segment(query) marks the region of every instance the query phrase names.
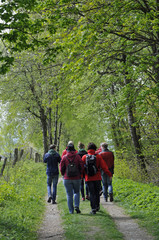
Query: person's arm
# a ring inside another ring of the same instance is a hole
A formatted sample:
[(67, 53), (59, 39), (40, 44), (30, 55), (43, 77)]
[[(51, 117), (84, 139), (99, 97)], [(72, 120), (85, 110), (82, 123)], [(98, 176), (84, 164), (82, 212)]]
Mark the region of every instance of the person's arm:
[(111, 178), (112, 178), (112, 173), (110, 172), (106, 163), (101, 156), (102, 155), (98, 155), (98, 158), (101, 158), (99, 159), (100, 163), (100, 166), (105, 173)]
[(48, 154), (47, 152), (44, 156), (43, 161), (45, 163), (47, 163), (48, 155)]
[(62, 175), (64, 175), (66, 170), (65, 159), (66, 158), (62, 158), (62, 160), (60, 162), (59, 168)]

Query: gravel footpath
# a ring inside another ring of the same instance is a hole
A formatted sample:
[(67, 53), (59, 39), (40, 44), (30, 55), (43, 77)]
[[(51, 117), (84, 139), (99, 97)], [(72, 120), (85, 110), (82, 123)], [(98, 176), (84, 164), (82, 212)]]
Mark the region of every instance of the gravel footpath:
[[(62, 227), (60, 214), (58, 210), (57, 204), (48, 203), (47, 205), (45, 214), (43, 222), (38, 232), (38, 240), (43, 240), (47, 239), (52, 240), (56, 240), (65, 239), (64, 236), (64, 231)], [(46, 196), (46, 200), (47, 202), (47, 198)]]
[[(117, 228), (123, 235), (125, 240), (153, 240), (154, 238), (147, 233), (144, 229), (140, 228), (136, 221), (132, 219), (131, 218), (131, 217), (125, 214), (123, 208), (119, 207), (112, 202), (105, 202), (103, 197), (101, 197), (101, 203), (106, 210), (112, 218), (116, 224)], [(46, 209), (44, 220), (38, 232), (38, 240), (43, 240), (47, 239), (52, 240), (56, 240), (65, 239), (64, 235), (64, 231), (62, 227), (61, 222), (60, 214), (57, 207), (57, 204), (50, 204), (48, 202)], [(47, 198), (46, 196), (46, 200), (47, 202)]]
[(146, 230), (141, 228), (137, 223), (136, 221), (132, 219), (129, 215), (125, 214), (123, 209), (120, 207), (119, 207), (112, 202), (105, 202), (103, 197), (101, 197), (101, 203), (106, 210), (112, 218), (116, 224), (117, 228), (123, 235), (125, 240), (153, 240), (154, 238), (148, 234)]

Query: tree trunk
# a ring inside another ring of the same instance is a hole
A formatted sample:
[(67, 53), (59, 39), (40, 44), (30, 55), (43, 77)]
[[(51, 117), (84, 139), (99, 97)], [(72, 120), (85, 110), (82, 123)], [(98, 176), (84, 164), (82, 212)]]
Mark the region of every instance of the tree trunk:
[(40, 113), (40, 117), (42, 128), (43, 136), (43, 140), (44, 154), (48, 152), (48, 144), (47, 129), (47, 118), (45, 114), (44, 113), (44, 109), (41, 108)]
[(62, 122), (60, 121), (59, 127), (59, 131), (57, 141), (57, 152), (59, 152), (60, 139), (61, 135), (62, 127)]
[(55, 116), (55, 122), (54, 135), (54, 144), (57, 144), (57, 135), (58, 121), (58, 105), (56, 105)]
[[(137, 134), (137, 130), (136, 125), (135, 127), (136, 122), (134, 118), (133, 111), (133, 106), (135, 105), (130, 98), (130, 92), (127, 96), (127, 105), (128, 121), (131, 137), (135, 151), (138, 162), (141, 168), (147, 176), (147, 171), (145, 161), (145, 157), (143, 156), (141, 146), (139, 140), (140, 142), (139, 136)], [(126, 72), (125, 74), (125, 85), (127, 85), (131, 83), (130, 79), (128, 79), (127, 74)], [(126, 55), (123, 55), (123, 61), (125, 65), (126, 63)]]
[(48, 129), (49, 141), (50, 146), (52, 143), (52, 110), (53, 109), (49, 108), (49, 114), (48, 125)]

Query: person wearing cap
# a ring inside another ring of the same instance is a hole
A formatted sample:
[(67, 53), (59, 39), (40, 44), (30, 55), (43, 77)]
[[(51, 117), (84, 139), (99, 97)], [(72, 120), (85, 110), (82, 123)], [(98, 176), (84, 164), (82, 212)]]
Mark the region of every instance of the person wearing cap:
[[(104, 198), (107, 203), (108, 199), (108, 195), (109, 193), (110, 202), (114, 201), (113, 200), (113, 194), (112, 177), (111, 180), (109, 176), (107, 176), (109, 175), (103, 172), (105, 171), (101, 170), (102, 181), (103, 185), (103, 192)], [(103, 144), (102, 142), (101, 149), (102, 147), (102, 152), (100, 152), (100, 154), (107, 165), (109, 169), (109, 170), (112, 174), (113, 176), (114, 172), (114, 156), (113, 152), (108, 149), (108, 144), (104, 142)]]
[[(61, 158), (63, 158), (63, 156), (67, 154), (67, 148), (66, 146), (66, 149), (63, 150)], [(70, 145), (70, 144), (74, 145), (73, 141), (69, 141), (67, 145), (67, 146)], [(79, 151), (75, 150), (77, 154), (77, 152)]]
[[(52, 145), (50, 145), (50, 150), (44, 156), (44, 160), (43, 158), (44, 163), (47, 163), (46, 173), (47, 175), (47, 182), (48, 200), (46, 200), (50, 203), (52, 200), (52, 204), (56, 204), (57, 185), (58, 184), (59, 172), (58, 164), (60, 163), (61, 159), (60, 155), (56, 152), (56, 145), (54, 144)], [(53, 190), (51, 193), (51, 186), (53, 186)]]
[[(76, 151), (73, 144), (69, 144), (67, 147), (67, 151), (66, 155), (64, 155), (60, 163), (60, 170), (63, 177), (63, 182), (65, 187), (67, 198), (67, 202), (70, 215), (71, 214), (73, 214), (75, 208), (76, 213), (80, 213), (81, 212), (79, 208), (80, 202), (80, 191), (81, 179), (81, 175), (83, 171), (84, 168), (82, 160), (80, 156), (76, 154)], [(76, 175), (72, 177), (68, 176), (68, 171), (67, 173), (68, 166), (70, 162), (72, 162), (76, 165), (77, 173)]]

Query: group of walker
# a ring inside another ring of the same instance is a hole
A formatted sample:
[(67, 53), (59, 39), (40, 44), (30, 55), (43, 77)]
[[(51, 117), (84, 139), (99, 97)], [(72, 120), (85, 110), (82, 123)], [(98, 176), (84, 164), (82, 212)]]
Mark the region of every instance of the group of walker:
[[(70, 214), (74, 214), (74, 209), (77, 213), (81, 213), (79, 206), (80, 204), (80, 191), (82, 196), (82, 201), (85, 201), (85, 199), (90, 200), (91, 211), (90, 214), (96, 214), (96, 212), (100, 210), (101, 180), (103, 185), (102, 190), (105, 202), (109, 201), (108, 200), (108, 196), (111, 203), (113, 200), (113, 196), (112, 177), (114, 173), (114, 156), (113, 152), (109, 151), (107, 142), (101, 143), (100, 147), (97, 151), (97, 146), (92, 142), (87, 145), (87, 152), (83, 143), (79, 142), (78, 147), (78, 152), (74, 147), (73, 141), (69, 141), (67, 147), (63, 152), (61, 157), (56, 151), (56, 145), (51, 145), (49, 151), (44, 156), (44, 162), (47, 163), (46, 173), (47, 175), (47, 180), (48, 202), (51, 203), (56, 204), (56, 200), (57, 186), (59, 175), (59, 167), (61, 173), (63, 177), (63, 183), (65, 187), (67, 198), (68, 209)], [(91, 155), (95, 156), (96, 167), (96, 171), (91, 177), (86, 169), (88, 155), (90, 157)], [(77, 171), (75, 175), (70, 175), (68, 172), (68, 168), (70, 167), (70, 163), (72, 163), (73, 168), (76, 167)], [(86, 198), (84, 192), (84, 184), (86, 191)], [(53, 189), (51, 193), (51, 187), (53, 184)]]

